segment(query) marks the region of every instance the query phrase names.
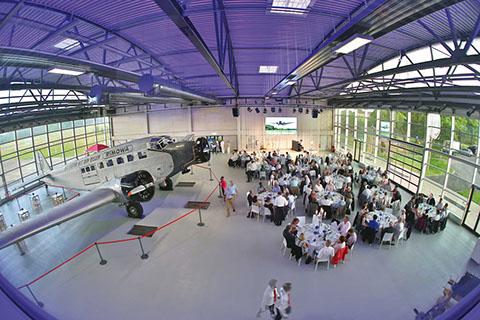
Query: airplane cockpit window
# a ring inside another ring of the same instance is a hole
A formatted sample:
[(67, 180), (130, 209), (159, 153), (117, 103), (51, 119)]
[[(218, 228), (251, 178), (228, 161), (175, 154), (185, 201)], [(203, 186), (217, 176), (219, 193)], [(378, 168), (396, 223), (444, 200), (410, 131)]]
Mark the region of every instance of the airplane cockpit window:
[(118, 157), (117, 160), (117, 164), (123, 164), (124, 162), (124, 161), (123, 157)]
[(175, 139), (174, 139), (169, 136), (159, 136), (161, 137), (157, 137), (151, 138), (148, 144), (148, 148), (152, 150), (156, 150), (158, 151), (162, 150), (170, 144), (175, 143)]
[(86, 172), (90, 172), (90, 168), (88, 166), (85, 168)]
[(130, 162), (134, 161), (134, 156), (130, 154), (128, 154), (127, 157), (127, 161)]
[(139, 159), (143, 159), (147, 158), (147, 156), (146, 152), (138, 152), (138, 157)]
[(91, 171), (94, 171), (95, 170), (95, 166), (91, 165), (93, 166), (90, 166)]
[(101, 162), (99, 164), (99, 169), (103, 169), (104, 168), (104, 164), (105, 163)]
[(107, 161), (107, 167), (112, 167), (114, 164), (112, 159), (111, 159)]
[(85, 173), (85, 168), (81, 168), (81, 173)]

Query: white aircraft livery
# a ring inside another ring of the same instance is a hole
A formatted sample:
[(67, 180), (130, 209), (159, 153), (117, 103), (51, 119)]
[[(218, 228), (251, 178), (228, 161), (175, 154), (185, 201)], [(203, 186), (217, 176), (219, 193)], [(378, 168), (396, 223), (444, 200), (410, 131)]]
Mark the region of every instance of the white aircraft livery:
[(206, 162), (210, 159), (210, 152), (207, 138), (201, 137), (195, 140), (190, 136), (178, 142), (168, 136), (160, 136), (134, 140), (121, 145), (103, 150), (75, 161), (69, 162), (66, 166), (53, 170), (40, 152), (35, 154), (38, 167), (42, 175), (42, 181), (48, 185), (61, 186), (66, 188), (89, 191), (87, 194), (52, 209), (38, 216), (6, 230), (0, 233), (0, 250), (10, 245), (111, 202), (119, 202), (125, 206), (129, 217), (136, 218), (141, 218), (143, 214), (141, 203), (149, 201), (153, 198), (156, 184), (162, 190), (172, 190), (172, 182), (171, 177), (180, 172), (185, 173), (189, 171), (188, 167), (194, 164)]

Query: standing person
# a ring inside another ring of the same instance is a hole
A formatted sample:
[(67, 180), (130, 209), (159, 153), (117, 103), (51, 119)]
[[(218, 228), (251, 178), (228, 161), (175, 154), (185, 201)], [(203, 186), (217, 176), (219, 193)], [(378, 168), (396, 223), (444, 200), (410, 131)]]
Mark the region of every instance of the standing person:
[(226, 200), (227, 217), (231, 216), (230, 215), (230, 207), (234, 212), (236, 211), (235, 208), (234, 203), (236, 196), (237, 192), (237, 188), (233, 181), (230, 181), (230, 183), (226, 190), (225, 194)]
[(230, 154), (231, 146), (230, 145), (230, 141), (226, 141), (226, 150), (227, 154)]
[(275, 279), (271, 279), (268, 285), (263, 294), (262, 301), (260, 309), (257, 314), (257, 318), (259, 318), (264, 311), (269, 310), (271, 317), (275, 317), (275, 304), (278, 298), (279, 298), (279, 294), (277, 288), (276, 289), (277, 280)]
[(220, 179), (219, 184), (220, 191), (221, 193), (222, 198), (223, 197), (225, 203), (225, 194), (227, 186), (227, 183), (223, 175)]
[(280, 226), (286, 215), (286, 211), (288, 210), (288, 201), (283, 195), (281, 192), (278, 192), (277, 196), (274, 200), (274, 211), (272, 214), (274, 215), (273, 220), (275, 224), (275, 225)]
[(220, 143), (220, 148), (222, 153), (225, 153), (225, 144), (224, 140), (221, 140)]
[(278, 298), (276, 305), (275, 303), (276, 313), (275, 320), (279, 320), (284, 318), (288, 318), (288, 316), (291, 312), (291, 299), (290, 295), (291, 289), (291, 283), (286, 283), (280, 288), (279, 293), (279, 300)]

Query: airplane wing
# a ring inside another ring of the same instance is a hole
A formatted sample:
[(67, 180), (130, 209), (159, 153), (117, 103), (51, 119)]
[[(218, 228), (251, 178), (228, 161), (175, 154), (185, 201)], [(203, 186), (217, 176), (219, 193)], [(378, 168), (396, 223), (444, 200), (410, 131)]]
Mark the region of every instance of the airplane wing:
[(115, 201), (117, 194), (111, 189), (101, 188), (92, 191), (73, 200), (56, 207), (26, 221), (8, 229), (0, 233), (0, 250), (19, 241), (23, 240), (36, 234), (55, 226), (86, 213), (108, 203)]

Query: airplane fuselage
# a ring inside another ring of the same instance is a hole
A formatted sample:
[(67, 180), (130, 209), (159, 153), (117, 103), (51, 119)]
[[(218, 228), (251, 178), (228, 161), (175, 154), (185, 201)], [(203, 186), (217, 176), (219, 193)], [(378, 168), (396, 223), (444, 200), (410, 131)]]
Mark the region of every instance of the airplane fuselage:
[[(114, 189), (115, 191), (120, 192), (120, 179), (133, 173), (141, 171), (147, 171), (152, 177), (155, 183), (162, 182), (165, 178), (170, 177), (182, 170), (189, 161), (193, 161), (194, 156), (193, 147), (184, 144), (192, 143), (190, 141), (178, 142), (170, 145), (161, 150), (155, 150), (149, 147), (150, 138), (146, 138), (132, 141), (118, 146), (103, 150), (99, 152), (69, 163), (63, 167), (52, 171), (42, 180), (47, 184), (60, 186), (80, 190), (92, 190), (102, 186), (107, 186)], [(175, 159), (179, 157), (178, 152), (182, 158), (182, 166), (178, 167), (175, 163)]]

